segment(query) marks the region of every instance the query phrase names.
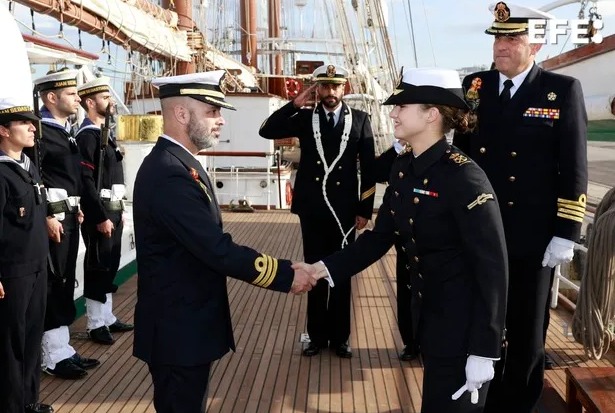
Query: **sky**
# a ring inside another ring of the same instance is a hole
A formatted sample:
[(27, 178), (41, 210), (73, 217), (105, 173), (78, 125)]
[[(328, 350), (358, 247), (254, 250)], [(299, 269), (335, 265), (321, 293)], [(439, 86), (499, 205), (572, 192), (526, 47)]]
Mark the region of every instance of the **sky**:
[[(398, 65), (414, 66), (414, 55), (410, 46), (408, 27), (406, 16), (407, 4), (411, 3), (418, 62), (419, 66), (436, 66), (456, 69), (469, 66), (491, 64), (493, 36), (484, 34), (484, 30), (492, 23), (493, 16), (488, 9), (488, 5), (496, 1), (470, 0), (388, 0), (390, 4), (389, 17), (389, 33)], [(602, 15), (604, 23), (603, 35), (615, 33), (615, 0), (598, 2), (598, 12)], [(559, 36), (557, 45), (543, 47), (537, 56), (539, 61), (556, 55), (571, 48), (570, 44), (566, 44), (566, 36)], [(559, 19), (577, 19), (581, 2), (563, 7), (549, 12)], [(539, 8), (552, 2), (552, 0), (523, 0), (515, 3), (530, 7)], [(586, 12), (587, 17), (589, 7)]]
[[(411, 8), (417, 58), (419, 67), (435, 66), (458, 69), (469, 66), (490, 65), (493, 37), (483, 33), (493, 20), (493, 16), (487, 6), (495, 1), (489, 0), (383, 0), (386, 6), (388, 18), (388, 31), (397, 66), (414, 67), (415, 63), (409, 27), (408, 4)], [(125, 63), (126, 55), (118, 46), (110, 45), (109, 54), (103, 54), (97, 64), (105, 74), (113, 76), (118, 87), (131, 78)], [(77, 29), (64, 25), (65, 39), (58, 39), (59, 22), (52, 18), (37, 14), (34, 19), (37, 31), (51, 40), (77, 47), (78, 42)], [(603, 35), (615, 34), (615, 0), (605, 0), (598, 3), (598, 12), (602, 15), (604, 23)], [(545, 45), (538, 55), (539, 61), (571, 48), (564, 36), (560, 36), (558, 45)], [(15, 5), (15, 13), (23, 31), (28, 33), (32, 23), (28, 8), (20, 5)], [(580, 2), (551, 11), (557, 18), (568, 19), (577, 18), (580, 8)], [(83, 48), (94, 53), (100, 53), (103, 48), (101, 40), (88, 34), (82, 34)], [(290, 9), (282, 18), (282, 26), (298, 26), (297, 20), (291, 22), (287, 16), (292, 15), (296, 18), (295, 0), (284, 0), (291, 3)], [(524, 0), (517, 3), (527, 6), (538, 8), (551, 2), (553, 0)], [(216, 0), (200, 0), (202, 4), (209, 4), (211, 11), (218, 7)], [(308, 7), (318, 8), (323, 0), (307, 0)], [(230, 9), (230, 3), (226, 0), (222, 4), (227, 4), (231, 13), (236, 10), (236, 6)], [(0, 0), (0, 6), (7, 7), (7, 0)], [(42, 75), (40, 67), (34, 77)]]

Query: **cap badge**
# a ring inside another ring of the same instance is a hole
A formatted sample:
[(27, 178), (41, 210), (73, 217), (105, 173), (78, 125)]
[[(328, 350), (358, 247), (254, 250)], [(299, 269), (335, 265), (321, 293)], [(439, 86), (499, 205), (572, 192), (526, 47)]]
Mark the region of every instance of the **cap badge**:
[(502, 2), (498, 2), (495, 7), (494, 11), (495, 19), (498, 22), (506, 22), (510, 17), (510, 10), (506, 4), (506, 3)]
[(336, 69), (334, 65), (328, 65), (326, 69), (326, 76), (331, 78), (336, 76)]
[(557, 95), (553, 92), (549, 92), (547, 96), (548, 100), (551, 101), (555, 101), (557, 97)]

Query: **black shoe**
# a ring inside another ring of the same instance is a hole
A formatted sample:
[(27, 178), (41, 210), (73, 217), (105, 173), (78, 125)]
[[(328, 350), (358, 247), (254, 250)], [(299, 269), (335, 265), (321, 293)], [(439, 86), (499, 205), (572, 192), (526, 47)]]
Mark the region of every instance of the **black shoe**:
[(49, 405), (41, 403), (31, 403), (33, 404), (26, 405), (25, 408), (25, 413), (53, 413), (54, 409)]
[(405, 361), (411, 361), (417, 358), (419, 354), (419, 352), (411, 346), (405, 346), (402, 351), (399, 355), (400, 360)]
[(123, 323), (118, 320), (114, 323), (107, 327), (112, 333), (121, 332), (126, 332), (131, 331), (135, 328), (133, 324)]
[(547, 370), (553, 370), (555, 366), (555, 364), (552, 358), (546, 353), (545, 354), (544, 365), (544, 369)]
[(110, 332), (109, 328), (107, 326), (103, 326), (89, 331), (89, 335), (90, 339), (97, 343), (105, 345), (112, 345), (115, 341), (113, 337)]
[(304, 355), (302, 356), (311, 357), (319, 354), (321, 350), (321, 348), (318, 344), (310, 343), (307, 348), (305, 348), (302, 353)]
[(352, 353), (349, 346), (348, 345), (344, 343), (345, 344), (335, 345), (337, 346), (332, 345), (331, 348), (335, 349), (335, 353), (338, 357), (343, 358), (350, 358), (352, 357)]
[(88, 358), (83, 357), (77, 353), (76, 353), (69, 359), (75, 364), (79, 367), (85, 370), (91, 369), (100, 365), (100, 361), (96, 359)]
[(55, 369), (45, 368), (43, 371), (48, 374), (64, 379), (69, 380), (75, 380), (80, 379), (86, 376), (87, 372), (83, 369), (74, 363), (70, 357), (57, 363)]

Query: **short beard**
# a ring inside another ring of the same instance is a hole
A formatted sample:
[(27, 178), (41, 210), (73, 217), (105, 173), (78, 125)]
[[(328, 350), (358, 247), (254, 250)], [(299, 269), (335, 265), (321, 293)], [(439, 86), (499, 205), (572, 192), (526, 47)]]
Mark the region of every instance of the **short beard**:
[(209, 132), (204, 125), (200, 124), (194, 112), (190, 111), (190, 120), (187, 126), (187, 130), (188, 136), (192, 144), (200, 151), (217, 145), (219, 140), (217, 136), (210, 131)]
[[(323, 106), (328, 108), (330, 109), (334, 109), (339, 105), (340, 101), (341, 100), (334, 96), (328, 96), (321, 98), (321, 100), (320, 100)], [(329, 99), (332, 98), (335, 100), (331, 103), (327, 102), (327, 99)]]

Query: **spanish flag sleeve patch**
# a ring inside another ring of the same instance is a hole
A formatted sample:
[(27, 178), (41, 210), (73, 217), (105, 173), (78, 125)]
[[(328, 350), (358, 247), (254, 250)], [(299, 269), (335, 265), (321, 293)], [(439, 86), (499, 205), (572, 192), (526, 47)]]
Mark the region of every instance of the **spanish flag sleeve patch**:
[(581, 194), (577, 200), (572, 200), (561, 198), (557, 198), (557, 217), (574, 221), (582, 223), (585, 215), (586, 205), (587, 198), (585, 194)]

